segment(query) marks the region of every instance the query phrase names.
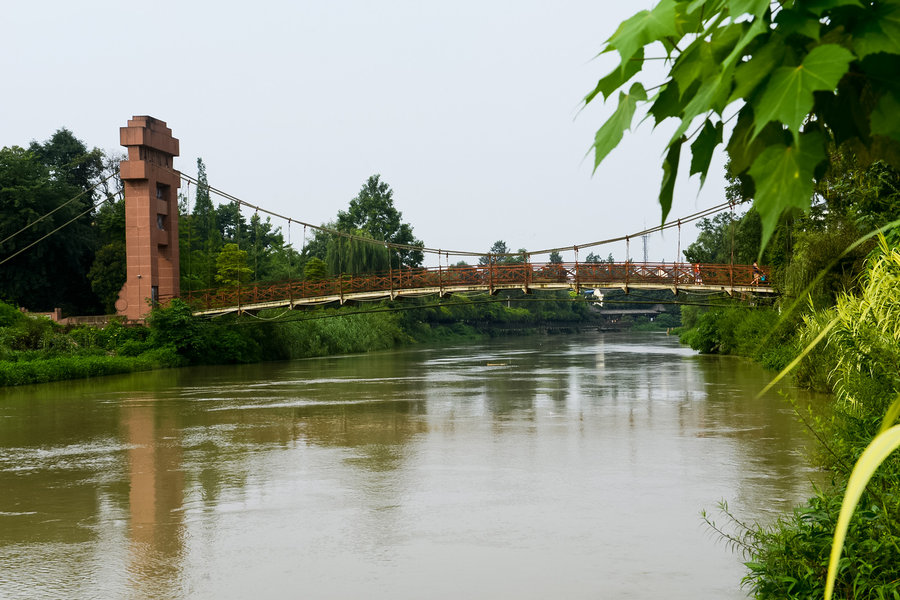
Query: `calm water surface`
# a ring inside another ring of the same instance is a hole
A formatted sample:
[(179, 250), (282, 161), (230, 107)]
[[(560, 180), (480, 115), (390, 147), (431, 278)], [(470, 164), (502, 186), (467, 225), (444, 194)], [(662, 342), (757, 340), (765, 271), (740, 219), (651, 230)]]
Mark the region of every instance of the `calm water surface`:
[(697, 356), (662, 334), (597, 334), (588, 336), (540, 337), (251, 366), (184, 369), (0, 391), (0, 598), (534, 598), (741, 598), (742, 561), (704, 527), (698, 513), (724, 499), (741, 518), (769, 522), (811, 492), (807, 436), (780, 395), (753, 399), (767, 376), (754, 366), (738, 359)]

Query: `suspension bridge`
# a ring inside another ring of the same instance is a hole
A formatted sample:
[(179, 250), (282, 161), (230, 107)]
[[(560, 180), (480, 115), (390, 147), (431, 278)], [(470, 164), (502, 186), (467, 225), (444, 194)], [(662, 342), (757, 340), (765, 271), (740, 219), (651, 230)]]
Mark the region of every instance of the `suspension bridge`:
[[(173, 160), (179, 153), (179, 143), (165, 123), (149, 116), (135, 116), (120, 130), (121, 142), (128, 150), (128, 158), (121, 162), (119, 172), (125, 193), (127, 278), (115, 306), (119, 315), (131, 321), (142, 321), (150, 305), (181, 297), (196, 315), (212, 317), (232, 313), (252, 313), (272, 308), (298, 308), (335, 303), (357, 302), (420, 296), (481, 293), (494, 294), (503, 290), (539, 291), (546, 290), (666, 289), (673, 292), (720, 293), (750, 297), (776, 293), (767, 267), (730, 264), (648, 263), (630, 260), (630, 240), (677, 227), (678, 247), (676, 257), (681, 255), (681, 225), (733, 208), (728, 202), (639, 232), (582, 244), (504, 254), (440, 249), (381, 241), (308, 223), (245, 201), (173, 169)], [(411, 267), (402, 263), (386, 272), (336, 276), (316, 280), (291, 278), (280, 282), (241, 284), (217, 289), (180, 291), (180, 274), (177, 190), (183, 181), (206, 190), (239, 207), (268, 215), (286, 224), (289, 240), (292, 226), (303, 226), (305, 243), (307, 229), (382, 247), (394, 253), (414, 251), (438, 256), (438, 267)], [(624, 240), (626, 247), (626, 262), (578, 262), (579, 251)], [(534, 262), (533, 257), (561, 252), (574, 250), (575, 262)], [(450, 266), (450, 256), (475, 258), (479, 264)], [(76, 219), (72, 220), (18, 251), (22, 253)], [(44, 216), (12, 235), (16, 235), (49, 215)], [(79, 217), (97, 207), (97, 203)]]
[(215, 316), (277, 308), (297, 308), (317, 305), (432, 295), (443, 297), (452, 294), (478, 292), (492, 294), (502, 290), (520, 290), (527, 293), (537, 290), (550, 290), (659, 289), (689, 292), (719, 292), (743, 295), (771, 294), (775, 292), (768, 282), (768, 270), (763, 268), (756, 274), (751, 266), (677, 263), (533, 263), (425, 268), (403, 268), (377, 274), (334, 277), (317, 281), (287, 281), (219, 289), (186, 292), (181, 298), (192, 307), (194, 315)]

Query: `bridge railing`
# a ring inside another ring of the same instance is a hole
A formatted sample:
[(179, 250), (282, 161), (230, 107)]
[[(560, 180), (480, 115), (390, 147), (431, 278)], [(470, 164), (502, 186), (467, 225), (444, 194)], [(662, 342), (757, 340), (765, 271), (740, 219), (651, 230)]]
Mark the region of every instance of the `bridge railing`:
[(406, 290), (442, 290), (446, 288), (485, 288), (491, 291), (498, 289), (540, 287), (544, 284), (562, 284), (574, 287), (594, 287), (648, 284), (675, 288), (698, 285), (724, 287), (770, 285), (768, 267), (759, 267), (763, 282), (755, 281), (753, 269), (750, 265), (727, 265), (676, 263), (528, 263), (422, 268), (405, 268), (365, 275), (348, 275), (317, 281), (284, 281), (272, 283), (258, 283), (231, 288), (191, 291), (181, 297), (197, 311), (321, 297), (330, 298), (369, 292), (390, 292)]

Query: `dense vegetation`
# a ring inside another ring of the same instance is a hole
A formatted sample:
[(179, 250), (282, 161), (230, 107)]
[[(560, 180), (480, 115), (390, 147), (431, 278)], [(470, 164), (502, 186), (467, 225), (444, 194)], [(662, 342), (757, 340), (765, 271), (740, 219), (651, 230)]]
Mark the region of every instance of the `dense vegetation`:
[[(103, 310), (102, 296), (111, 287), (118, 293), (124, 279), (124, 231), (124, 205), (115, 203), (120, 197), (116, 181), (118, 158), (106, 156), (97, 149), (90, 150), (68, 130), (60, 129), (46, 143), (32, 142), (28, 148), (13, 146), (0, 149), (0, 292), (0, 298), (36, 310), (48, 310), (58, 307), (71, 314), (92, 314)], [(121, 227), (116, 217), (121, 212)]]
[(103, 327), (82, 326), (67, 329), (43, 317), (27, 315), (8, 304), (0, 303), (0, 386), (106, 375), (154, 368), (204, 364), (242, 363), (380, 350), (411, 343), (508, 333), (507, 325), (517, 332), (533, 331), (548, 322), (564, 322), (575, 328), (596, 318), (586, 302), (575, 302), (565, 293), (553, 292), (523, 297), (520, 292), (493, 298), (487, 296), (413, 300), (297, 311), (267, 310), (256, 316), (229, 317), (207, 320), (193, 317), (189, 306), (179, 300), (153, 311), (146, 326), (124, 326), (117, 320)]
[[(782, 293), (779, 303), (768, 306), (726, 301), (714, 308), (682, 307), (682, 340), (700, 352), (745, 355), (772, 369), (782, 370), (817, 337), (823, 339), (799, 364), (792, 374), (800, 384), (835, 394), (833, 415), (827, 420), (816, 414), (804, 416), (823, 444), (822, 462), (833, 472), (833, 484), (771, 527), (747, 526), (735, 519), (732, 540), (747, 553), (749, 572), (744, 582), (758, 598), (808, 598), (822, 595), (834, 531), (851, 468), (877, 432), (890, 403), (900, 394), (900, 312), (900, 235), (892, 231), (879, 239), (865, 236), (870, 228), (883, 226), (900, 216), (900, 173), (880, 161), (864, 167), (848, 152), (836, 153), (830, 171), (818, 181), (810, 212), (788, 212), (783, 216), (762, 256), (773, 266), (774, 284)], [(900, 539), (900, 461), (896, 456), (884, 463), (868, 486), (853, 517), (838, 574), (836, 594), (849, 598), (890, 598), (900, 594), (900, 551), (895, 540)], [(751, 209), (734, 218), (724, 215), (702, 222), (699, 239), (684, 252), (689, 261), (730, 255), (751, 256), (760, 252), (761, 234), (757, 212)], [(742, 183), (735, 177), (730, 191), (740, 193)]]

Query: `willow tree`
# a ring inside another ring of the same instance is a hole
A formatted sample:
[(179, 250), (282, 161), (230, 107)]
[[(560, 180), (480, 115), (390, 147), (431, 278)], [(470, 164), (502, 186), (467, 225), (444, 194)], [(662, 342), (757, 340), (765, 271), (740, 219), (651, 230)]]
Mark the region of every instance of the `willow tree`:
[[(585, 98), (586, 105), (598, 97), (608, 100), (619, 90), (617, 109), (594, 136), (595, 169), (629, 130), (639, 108), (645, 108), (656, 125), (671, 118), (678, 124), (667, 145), (659, 200), (664, 221), (670, 210), (678, 167), (684, 147), (689, 146), (691, 175), (698, 174), (703, 185), (715, 149), (723, 144), (729, 155), (731, 175), (747, 181), (762, 222), (762, 247), (768, 242), (782, 213), (792, 208), (809, 209), (816, 179), (824, 175), (829, 165), (828, 147), (833, 144), (868, 164), (878, 159), (900, 169), (900, 6), (900, 0), (860, 1), (856, 0), (662, 0), (651, 10), (643, 10), (622, 23), (608, 40), (602, 52), (617, 51), (621, 62)], [(663, 80), (648, 80), (643, 68), (650, 59), (663, 59), (668, 68)]]
[(351, 237), (347, 237), (335, 235), (328, 242), (325, 262), (330, 273), (334, 275), (345, 274), (351, 274), (355, 275), (389, 271), (391, 256), (387, 247), (373, 239), (369, 242), (362, 238), (371, 238), (362, 230), (354, 230)]

